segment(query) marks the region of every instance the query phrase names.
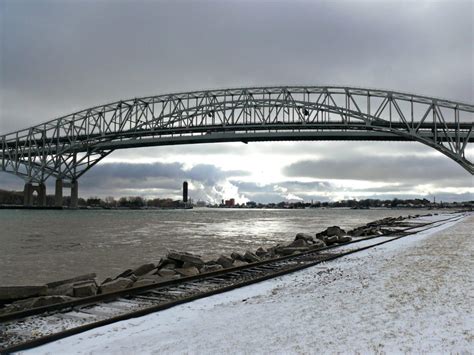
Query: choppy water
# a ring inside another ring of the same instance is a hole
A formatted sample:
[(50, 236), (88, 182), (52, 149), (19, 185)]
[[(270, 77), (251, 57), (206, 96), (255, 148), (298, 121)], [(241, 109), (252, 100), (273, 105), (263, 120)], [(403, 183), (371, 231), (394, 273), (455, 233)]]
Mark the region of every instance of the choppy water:
[(233, 251), (253, 250), (260, 246), (268, 246), (292, 240), (297, 232), (316, 233), (332, 225), (338, 225), (347, 230), (383, 217), (425, 213), (420, 210), (388, 210), (313, 209), (297, 210), (216, 209), (204, 208), (191, 210), (93, 210), (62, 211), (48, 210), (0, 210), (0, 285), (38, 284), (91, 272), (97, 273), (100, 279), (118, 274), (125, 269), (149, 262), (158, 262), (168, 249), (184, 250), (204, 255), (228, 254)]

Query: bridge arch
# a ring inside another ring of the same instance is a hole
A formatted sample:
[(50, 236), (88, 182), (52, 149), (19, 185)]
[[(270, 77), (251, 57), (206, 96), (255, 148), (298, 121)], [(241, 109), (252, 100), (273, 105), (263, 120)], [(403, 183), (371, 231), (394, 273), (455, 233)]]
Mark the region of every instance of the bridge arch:
[(435, 149), (455, 161), (470, 173), (474, 175), (474, 166), (466, 156), (467, 145), (474, 142), (474, 105), (448, 100), (386, 90), (333, 86), (275, 86), (196, 91), (145, 97), (120, 101), (90, 108), (22, 130), (1, 136), (1, 170), (20, 176), (28, 183), (43, 184), (50, 176), (77, 187), (77, 181), (82, 175), (114, 150), (134, 147), (238, 141), (242, 142), (286, 140), (359, 140), (416, 141)]

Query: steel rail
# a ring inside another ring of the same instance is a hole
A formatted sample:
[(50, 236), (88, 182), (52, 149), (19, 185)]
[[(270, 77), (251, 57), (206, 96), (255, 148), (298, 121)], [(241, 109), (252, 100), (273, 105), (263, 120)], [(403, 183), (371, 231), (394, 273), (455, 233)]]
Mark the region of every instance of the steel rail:
[[(85, 309), (86, 305), (100, 307), (99, 301), (119, 300), (123, 297), (128, 296), (146, 300), (155, 300), (157, 304), (134, 311), (125, 313), (58, 332), (14, 344), (10, 344), (0, 350), (3, 354), (34, 347), (78, 333), (115, 322), (141, 316), (195, 300), (280, 276), (348, 255), (372, 248), (404, 237), (431, 229), (448, 222), (461, 219), (465, 216), (457, 214), (453, 217), (426, 223), (419, 223), (414, 226), (400, 230), (393, 231), (393, 233), (362, 238), (352, 242), (288, 256), (215, 272), (199, 275), (199, 277), (189, 277), (158, 284), (150, 285), (104, 295), (100, 297), (91, 297), (83, 302), (68, 304), (61, 304), (54, 307), (45, 307), (0, 317), (0, 324), (13, 320), (25, 321), (29, 313), (36, 314), (48, 314), (53, 317), (58, 314), (57, 310), (63, 310), (62, 315), (76, 306), (83, 305), (76, 311), (80, 312)], [(198, 285), (199, 281), (206, 282), (215, 279), (209, 284), (217, 287), (203, 291), (197, 286), (200, 292), (187, 294), (183, 297), (166, 301), (166, 297), (159, 298), (151, 296), (146, 292), (156, 295), (161, 291), (166, 295), (166, 286), (176, 286), (175, 292), (181, 292), (188, 285)], [(322, 252), (373, 239), (390, 237), (389, 239), (373, 244), (335, 254), (320, 254)], [(307, 262), (302, 258), (314, 257)], [(270, 271), (261, 275), (262, 269)], [(231, 275), (230, 283), (224, 281)], [(297, 263), (295, 267), (290, 265), (292, 261)], [(107, 308), (107, 303), (103, 302), (102, 306)], [(241, 273), (247, 273), (244, 277)], [(231, 280), (237, 278), (237, 282)], [(412, 231), (421, 228), (425, 229)]]

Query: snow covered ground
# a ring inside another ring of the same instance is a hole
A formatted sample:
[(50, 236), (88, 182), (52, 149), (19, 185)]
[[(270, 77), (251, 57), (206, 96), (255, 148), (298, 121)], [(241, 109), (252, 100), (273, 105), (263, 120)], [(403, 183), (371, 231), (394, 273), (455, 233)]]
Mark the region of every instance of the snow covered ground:
[(95, 353), (100, 354), (144, 354), (190, 353), (205, 354), (230, 353), (376, 353), (422, 352), (427, 353), (474, 353), (474, 278), (473, 243), (474, 214), (458, 222), (454, 222), (353, 255), (275, 279), (172, 308), (165, 311), (99, 328), (25, 352), (35, 354)]

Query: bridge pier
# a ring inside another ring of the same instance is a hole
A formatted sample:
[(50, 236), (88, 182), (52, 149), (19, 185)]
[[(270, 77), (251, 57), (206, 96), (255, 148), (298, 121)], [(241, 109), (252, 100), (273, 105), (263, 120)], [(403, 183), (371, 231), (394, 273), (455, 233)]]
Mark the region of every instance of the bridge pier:
[(31, 182), (25, 184), (24, 189), (24, 206), (27, 207), (32, 207), (34, 204), (34, 200), (33, 195), (35, 191), (38, 193), (38, 206), (42, 207), (46, 206), (46, 187), (44, 183), (40, 183), (36, 186), (35, 187)]
[(61, 179), (57, 179), (55, 185), (55, 206), (58, 207), (62, 207), (63, 205), (63, 180)]
[(69, 186), (71, 190), (70, 199), (70, 203), (69, 207), (73, 209), (78, 209), (78, 181), (74, 180), (70, 182), (65, 182), (61, 179), (57, 179), (55, 183), (55, 207), (63, 207), (63, 188), (68, 188)]
[(25, 207), (29, 207), (33, 206), (33, 191), (34, 191), (32, 183), (26, 183), (24, 186), (24, 205)]
[(46, 205), (46, 187), (44, 183), (40, 183), (37, 188), (38, 194), (38, 206), (45, 207)]
[(77, 209), (78, 207), (78, 182), (79, 181), (75, 180), (71, 182), (71, 193), (70, 208)]

